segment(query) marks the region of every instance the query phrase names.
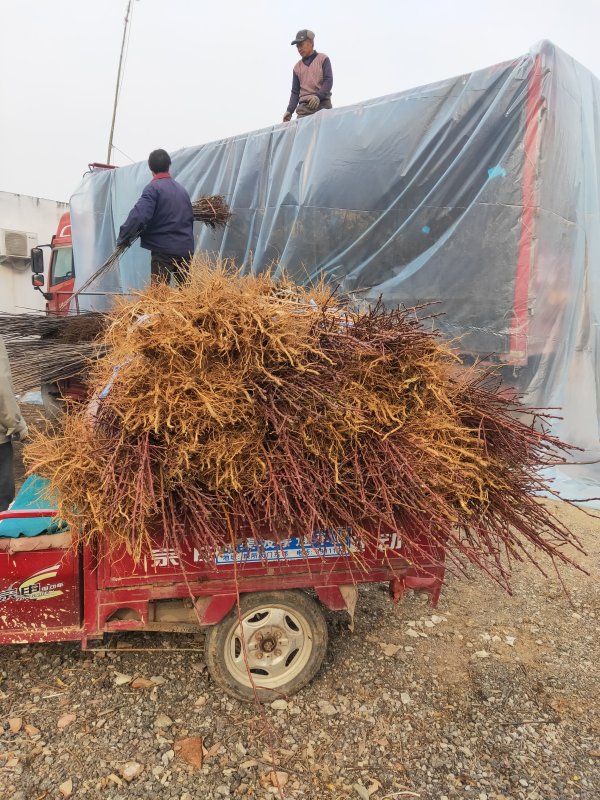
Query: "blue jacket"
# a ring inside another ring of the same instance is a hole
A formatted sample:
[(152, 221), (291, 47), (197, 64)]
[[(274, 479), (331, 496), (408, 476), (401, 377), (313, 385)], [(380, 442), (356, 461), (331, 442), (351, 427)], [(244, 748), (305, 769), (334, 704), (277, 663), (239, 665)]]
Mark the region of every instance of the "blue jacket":
[(193, 213), (191, 201), (186, 189), (174, 180), (169, 173), (158, 173), (144, 189), (140, 198), (130, 212), (119, 232), (118, 243), (131, 239), (141, 232), (141, 247), (159, 253), (175, 256), (185, 256), (194, 251), (193, 222)]

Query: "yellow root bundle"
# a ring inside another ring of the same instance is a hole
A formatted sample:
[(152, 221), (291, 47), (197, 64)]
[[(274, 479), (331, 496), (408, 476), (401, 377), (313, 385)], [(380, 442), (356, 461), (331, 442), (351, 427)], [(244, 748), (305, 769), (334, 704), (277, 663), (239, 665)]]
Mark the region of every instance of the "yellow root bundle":
[(565, 558), (559, 548), (571, 538), (532, 497), (542, 485), (538, 470), (556, 458), (557, 443), (543, 433), (539, 425), (521, 423), (514, 417), (515, 401), (491, 388), (477, 372), (459, 372), (455, 358), (434, 334), (425, 332), (413, 312), (378, 308), (358, 315), (323, 286), (308, 289), (268, 275), (244, 276), (232, 269), (195, 260), (190, 281), (180, 289), (154, 286), (117, 305), (101, 343), (109, 354), (91, 368), (89, 382), (93, 395), (90, 405), (69, 410), (62, 430), (51, 436), (39, 432), (26, 452), (31, 468), (46, 478), (61, 497), (60, 515), (89, 537), (102, 536), (140, 556), (158, 528), (189, 539), (208, 560), (220, 544), (245, 535), (283, 537), (300, 522), (305, 530), (350, 525), (354, 538), (367, 538), (375, 525), (393, 526), (407, 539), (419, 532), (444, 545), (458, 561), (465, 558), (504, 577), (498, 554), (504, 548), (516, 555), (527, 541), (550, 555)]

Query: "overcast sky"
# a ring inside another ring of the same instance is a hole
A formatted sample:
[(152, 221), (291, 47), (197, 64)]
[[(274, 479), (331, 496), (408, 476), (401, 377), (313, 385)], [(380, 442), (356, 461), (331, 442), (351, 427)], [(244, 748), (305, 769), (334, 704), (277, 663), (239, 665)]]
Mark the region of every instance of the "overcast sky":
[[(160, 146), (171, 151), (279, 123), (287, 105), (296, 50), (290, 44), (298, 29), (308, 27), (316, 32), (316, 47), (330, 56), (334, 70), (333, 105), (345, 105), (453, 76), (521, 55), (540, 39), (550, 39), (600, 76), (600, 0), (422, 0), (305, 0), (301, 3), (268, 0), (135, 0), (114, 138), (117, 149), (111, 162), (121, 165), (145, 159), (150, 150)], [(0, 0), (0, 190), (60, 200), (69, 199), (88, 163), (106, 159), (115, 83), (127, 0)]]

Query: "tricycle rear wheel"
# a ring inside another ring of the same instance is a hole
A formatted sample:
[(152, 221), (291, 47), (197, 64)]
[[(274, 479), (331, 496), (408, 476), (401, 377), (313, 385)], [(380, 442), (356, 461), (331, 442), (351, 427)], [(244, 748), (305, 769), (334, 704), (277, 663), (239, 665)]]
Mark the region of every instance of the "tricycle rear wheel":
[(305, 593), (297, 590), (249, 593), (241, 595), (239, 604), (219, 623), (210, 628), (206, 636), (205, 653), (208, 669), (215, 683), (232, 696), (245, 701), (256, 699), (266, 702), (295, 693), (313, 679), (321, 666), (327, 647), (327, 626), (321, 606)]

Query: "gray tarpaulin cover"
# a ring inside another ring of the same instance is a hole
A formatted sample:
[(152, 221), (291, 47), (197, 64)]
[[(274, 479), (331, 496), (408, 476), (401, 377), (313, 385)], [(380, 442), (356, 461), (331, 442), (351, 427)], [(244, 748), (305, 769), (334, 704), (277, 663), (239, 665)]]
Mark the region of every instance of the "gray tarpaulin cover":
[[(411, 305), (438, 300), (436, 325), (467, 355), (487, 356), (505, 364), (503, 375), (522, 389), (529, 404), (563, 409), (552, 427), (559, 437), (588, 451), (575, 457), (579, 461), (600, 459), (598, 343), (600, 307), (599, 123), (600, 81), (568, 55), (546, 41), (523, 57), (458, 77), (288, 123), (173, 153), (172, 173), (195, 199), (203, 195), (224, 194), (235, 215), (225, 232), (197, 226), (197, 249), (232, 258), (248, 269), (260, 271), (276, 262), (300, 282), (323, 276), (361, 300)], [(151, 175), (145, 162), (113, 170), (87, 174), (71, 200), (77, 284), (86, 280), (113, 251), (118, 230)], [(88, 290), (121, 293), (148, 283), (150, 255), (135, 244), (115, 270)], [(555, 483), (567, 497), (599, 495), (600, 464), (563, 468)], [(81, 307), (103, 308), (108, 298), (81, 296)]]

